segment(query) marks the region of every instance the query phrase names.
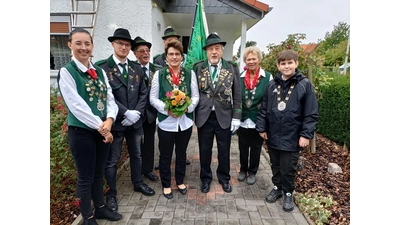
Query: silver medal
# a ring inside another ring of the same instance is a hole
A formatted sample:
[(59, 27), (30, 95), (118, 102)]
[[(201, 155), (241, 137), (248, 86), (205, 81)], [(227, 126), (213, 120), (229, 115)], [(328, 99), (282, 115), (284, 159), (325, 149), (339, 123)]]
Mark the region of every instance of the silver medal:
[(282, 101), (280, 102), (279, 103), (277, 108), (279, 109), (277, 110), (283, 111), (286, 107), (286, 103)]
[(247, 99), (246, 102), (245, 102), (247, 107), (250, 108), (252, 104), (252, 100), (251, 99)]
[(97, 107), (97, 108), (99, 111), (103, 111), (105, 107), (103, 102), (100, 100), (98, 100)]

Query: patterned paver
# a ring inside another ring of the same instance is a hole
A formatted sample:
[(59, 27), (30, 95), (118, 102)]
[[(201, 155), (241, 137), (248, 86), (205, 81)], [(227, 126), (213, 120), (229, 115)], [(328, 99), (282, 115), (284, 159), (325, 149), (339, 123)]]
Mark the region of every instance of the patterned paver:
[[(276, 203), (267, 203), (264, 198), (272, 188), (271, 171), (264, 148), (262, 151), (259, 169), (256, 175), (256, 184), (248, 185), (245, 181), (239, 182), (237, 178), (240, 168), (238, 144), (238, 137), (234, 136), (231, 143), (231, 179), (230, 183), (233, 189), (231, 193), (224, 193), (221, 186), (218, 182), (216, 174), (217, 160), (217, 152), (216, 143), (214, 143), (212, 164), (213, 178), (209, 193), (202, 193), (200, 189), (201, 185), (199, 174), (200, 168), (197, 132), (195, 126), (188, 147), (188, 157), (191, 162), (186, 171), (185, 183), (188, 187), (187, 195), (181, 195), (178, 190), (174, 179), (172, 179), (172, 187), (174, 198), (169, 200), (164, 197), (162, 193), (161, 181), (153, 182), (144, 177), (144, 182), (155, 190), (156, 195), (150, 197), (134, 191), (130, 179), (129, 164), (123, 168), (117, 181), (119, 212), (123, 214), (123, 219), (116, 222), (104, 220), (97, 220), (99, 225), (155, 225), (159, 224), (184, 225), (207, 225), (256, 225), (260, 224), (305, 225), (309, 224), (296, 205), (292, 212), (288, 213), (282, 210), (282, 204), (283, 198), (278, 199)], [(158, 162), (159, 150), (155, 152), (155, 162)], [(154, 170), (155, 174), (159, 177), (159, 170)], [(80, 224), (79, 216), (74, 224)], [(174, 171), (172, 166), (172, 176), (174, 176)], [(158, 138), (156, 132), (156, 143)]]

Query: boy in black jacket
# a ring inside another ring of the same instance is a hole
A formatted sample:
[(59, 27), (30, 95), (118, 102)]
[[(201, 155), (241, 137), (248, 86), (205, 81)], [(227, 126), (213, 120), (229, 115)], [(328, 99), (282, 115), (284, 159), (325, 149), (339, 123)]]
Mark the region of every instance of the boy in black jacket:
[(266, 142), (271, 163), (273, 188), (266, 198), (266, 202), (273, 203), (279, 198), (284, 195), (283, 210), (289, 212), (293, 210), (294, 206), (294, 202), (292, 194), (295, 187), (295, 178), (298, 160), (301, 150), (309, 145), (309, 140), (313, 138), (319, 114), (318, 111), (318, 104), (313, 85), (308, 79), (297, 70), (298, 64), (298, 54), (292, 50), (284, 50), (278, 55), (277, 62), (277, 66), (280, 71), (268, 85), (264, 95), (262, 104), (257, 117), (256, 129), (260, 135)]

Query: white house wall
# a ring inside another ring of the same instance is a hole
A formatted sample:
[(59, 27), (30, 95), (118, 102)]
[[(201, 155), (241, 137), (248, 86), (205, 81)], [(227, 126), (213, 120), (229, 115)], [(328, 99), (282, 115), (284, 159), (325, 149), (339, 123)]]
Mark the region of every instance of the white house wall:
[[(152, 2), (148, 0), (137, 0), (133, 1), (119, 0), (115, 0), (111, 1), (100, 1), (97, 20), (95, 25), (94, 36), (94, 44), (95, 46), (93, 54), (93, 62), (109, 57), (113, 52), (111, 45), (107, 38), (112, 35), (117, 28), (123, 28), (128, 29), (133, 39), (137, 36), (141, 36), (142, 38), (151, 42), (152, 32), (153, 29), (149, 29), (152, 27)], [(131, 59), (135, 59), (134, 54), (131, 52), (127, 57)]]
[[(107, 38), (113, 35), (115, 29), (122, 27), (128, 29), (132, 37), (140, 36), (147, 41), (151, 42), (153, 45), (151, 49), (151, 57), (164, 51), (162, 37), (167, 26), (173, 26), (176, 32), (182, 36), (190, 36), (191, 28), (180, 28), (178, 24), (172, 24), (163, 14), (161, 7), (157, 5), (154, 0), (136, 0), (132, 1), (124, 0), (99, 0), (98, 12), (93, 34), (94, 48), (92, 61), (95, 62), (102, 59), (107, 58), (112, 54), (113, 50), (110, 43)], [(227, 42), (223, 57), (228, 60), (232, 60), (232, 55), (237, 54), (233, 52), (234, 38), (228, 31), (218, 30), (209, 30), (209, 33), (213, 32), (217, 32), (222, 40)], [(52, 0), (50, 6), (50, 13), (63, 12), (68, 12), (72, 11), (71, 0)], [(81, 16), (78, 21), (78, 25), (86, 25), (90, 24), (90, 16)], [(91, 12), (91, 2), (79, 1), (80, 8)], [(133, 60), (137, 60), (132, 52), (127, 56)]]

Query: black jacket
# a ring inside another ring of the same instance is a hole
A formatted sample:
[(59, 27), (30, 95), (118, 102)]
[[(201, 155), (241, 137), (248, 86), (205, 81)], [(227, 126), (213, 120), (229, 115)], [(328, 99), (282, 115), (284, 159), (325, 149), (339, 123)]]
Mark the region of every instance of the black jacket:
[(128, 59), (128, 84), (124, 79), (111, 54), (109, 58), (96, 62), (96, 65), (100, 66), (106, 73), (117, 105), (119, 109), (116, 120), (112, 127), (112, 131), (124, 131), (127, 127), (122, 125), (121, 122), (125, 117), (124, 115), (127, 110), (136, 110), (140, 112), (141, 118), (137, 122), (132, 125), (136, 129), (142, 126), (142, 120), (145, 113), (145, 109), (147, 101), (147, 88), (144, 79), (144, 74), (140, 64), (137, 63)]
[[(314, 133), (318, 119), (319, 114), (318, 109), (318, 103), (314, 89), (314, 88), (310, 81), (296, 69), (295, 75), (285, 81), (282, 79), (282, 75), (278, 74), (274, 79), (270, 81), (264, 95), (262, 104), (257, 117), (256, 130), (261, 133), (263, 132), (267, 132), (267, 147), (285, 151), (299, 151), (303, 149), (298, 144), (300, 136), (310, 139), (314, 138)], [(278, 85), (281, 84), (281, 99), (284, 100), (293, 81), (295, 84), (293, 90), (289, 97), (289, 99), (286, 103), (286, 107), (283, 111), (278, 111), (277, 90)]]

